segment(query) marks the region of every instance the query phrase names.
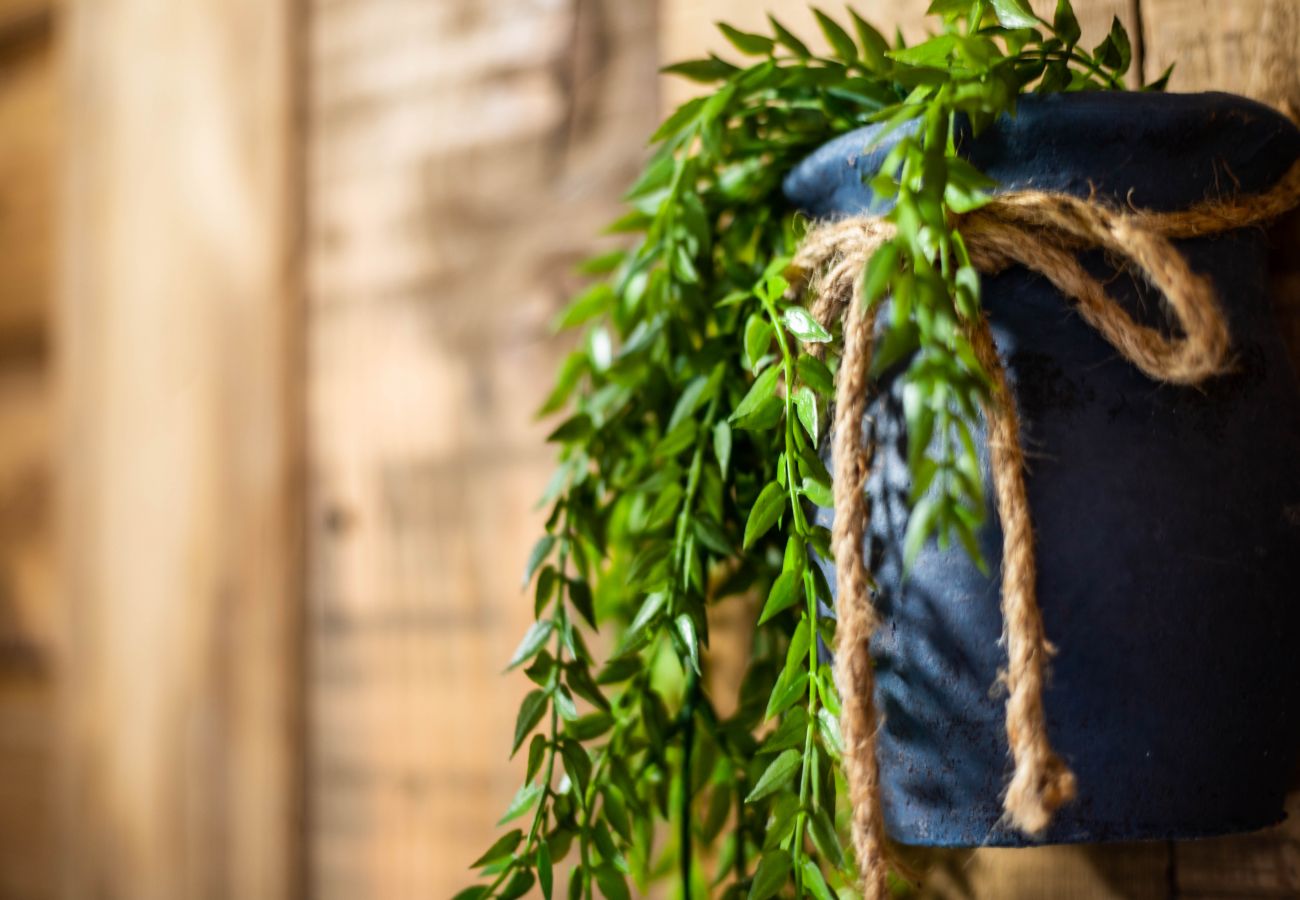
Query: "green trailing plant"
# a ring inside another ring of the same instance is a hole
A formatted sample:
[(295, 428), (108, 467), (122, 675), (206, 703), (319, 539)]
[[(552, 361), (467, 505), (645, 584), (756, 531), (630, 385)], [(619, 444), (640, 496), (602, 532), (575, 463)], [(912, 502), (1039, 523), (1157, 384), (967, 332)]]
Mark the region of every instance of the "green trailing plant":
[[(810, 508), (831, 505), (830, 477), (817, 449), (833, 393), (837, 340), (786, 294), (785, 270), (805, 225), (779, 194), (782, 175), (827, 139), (875, 122), (900, 136), (869, 186), (892, 203), (897, 235), (874, 256), (863, 278), (868, 299), (892, 298), (875, 365), (903, 377), (914, 500), (906, 541), (909, 556), (927, 540), (956, 541), (978, 560), (974, 536), (985, 512), (984, 489), (971, 435), (988, 384), (961, 326), (980, 311), (980, 284), (952, 215), (979, 207), (993, 183), (958, 155), (960, 117), (976, 132), (1014, 109), (1022, 93), (1122, 89), (1131, 58), (1130, 42), (1118, 19), (1100, 46), (1086, 52), (1068, 0), (1061, 0), (1051, 23), (1036, 18), (1024, 0), (934, 0), (938, 34), (912, 47), (889, 42), (851, 10), (847, 28), (817, 11), (829, 57), (816, 53), (773, 18), (769, 36), (719, 26), (743, 63), (712, 56), (668, 67), (667, 72), (713, 86), (669, 116), (652, 138), (655, 149), (612, 232), (637, 234), (633, 247), (589, 259), (582, 270), (597, 279), (562, 312), (555, 325), (583, 331), (580, 348), (567, 357), (543, 413), (569, 412), (548, 439), (559, 446), (560, 463), (545, 495), (546, 531), (526, 563), (536, 618), (510, 662), (534, 683), (518, 713), (512, 750), (526, 759), (526, 781), (501, 820), (502, 835), (473, 865), (483, 877), (459, 899), (515, 898), (535, 889), (549, 899), (565, 881), (569, 897), (627, 898), (660, 877), (676, 877), (680, 895), (854, 897), (835, 685), (820, 645), (834, 646), (833, 622), (816, 614), (831, 594), (811, 556), (829, 557), (829, 533), (813, 523)], [(736, 709), (723, 716), (707, 688), (710, 607), (737, 593), (759, 597), (756, 626)], [(808, 342), (828, 344), (824, 362), (800, 350)]]

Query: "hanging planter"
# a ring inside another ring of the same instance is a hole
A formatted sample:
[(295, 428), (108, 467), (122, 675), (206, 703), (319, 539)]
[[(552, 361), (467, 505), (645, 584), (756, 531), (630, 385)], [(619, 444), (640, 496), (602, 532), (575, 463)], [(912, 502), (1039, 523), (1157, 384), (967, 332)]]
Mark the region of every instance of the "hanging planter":
[[(1050, 744), (1074, 773), (1076, 797), (1032, 837), (1014, 827), (1002, 805), (1013, 770), (1006, 734), (1006, 693), (991, 690), (1008, 665), (1002, 608), (1005, 539), (990, 495), (989, 516), (977, 535), (985, 572), (963, 551), (925, 543), (907, 572), (903, 548), (912, 496), (903, 383), (886, 375), (864, 425), (876, 450), (867, 493), (873, 500), (866, 553), (876, 580), (875, 705), (884, 715), (877, 745), (888, 834), (903, 843), (966, 846), (1198, 837), (1258, 828), (1278, 822), (1300, 747), (1300, 597), (1295, 582), (1300, 544), (1300, 387), (1270, 309), (1263, 231), (1190, 221), (1185, 228), (1215, 233), (1178, 241), (1177, 251), (1212, 287), (1230, 339), (1222, 370), (1183, 384), (1161, 383), (1134, 364), (1047, 278), (1021, 265), (984, 280), (983, 300), (1019, 417), (1043, 628), (1056, 649), (1042, 698)], [(1238, 215), (1276, 187), (1300, 158), (1300, 131), (1272, 110), (1233, 95), (1102, 94), (1023, 98), (1017, 113), (968, 144), (968, 157), (1006, 191), (1061, 192), (1112, 208), (1168, 213), (1216, 209)], [(873, 127), (834, 140), (795, 169), (784, 185), (790, 199), (816, 219), (837, 219), (884, 210), (864, 181), (890, 151), (890, 139), (870, 151)], [(1180, 340), (1157, 293), (1115, 273), (1112, 264), (1134, 264), (1119, 247), (1081, 257), (1122, 310)], [(985, 433), (976, 435), (986, 483), (994, 483)]]
[[(1266, 108), (1227, 95), (1162, 96), (1164, 78), (1137, 94), (1124, 93), (1131, 44), (1120, 23), (1089, 53), (1067, 0), (1047, 23), (1022, 0), (935, 0), (940, 32), (917, 46), (893, 45), (852, 12), (847, 28), (817, 11), (827, 55), (817, 53), (773, 19), (769, 36), (720, 27), (742, 62), (707, 57), (666, 70), (712, 86), (666, 119), (614, 232), (638, 234), (634, 245), (589, 259), (582, 270), (597, 279), (558, 316), (557, 328), (583, 330), (542, 412), (567, 412), (552, 434), (561, 463), (543, 499), (547, 528), (525, 566), (536, 619), (509, 662), (532, 682), (518, 712), (512, 750), (525, 759), (525, 781), (502, 820), (503, 834), (474, 864), (484, 877), (457, 900), (515, 899), (537, 887), (548, 900), (565, 877), (570, 897), (627, 897), (672, 873), (683, 897), (888, 897), (895, 859), (890, 843), (974, 845), (1200, 836), (1274, 823), (1300, 735), (1300, 616), (1292, 581), (1300, 544), (1300, 394), (1268, 314), (1261, 223), (1300, 203), (1300, 134)], [(711, 675), (710, 633), (720, 601), (750, 597), (755, 627), (738, 693)]]

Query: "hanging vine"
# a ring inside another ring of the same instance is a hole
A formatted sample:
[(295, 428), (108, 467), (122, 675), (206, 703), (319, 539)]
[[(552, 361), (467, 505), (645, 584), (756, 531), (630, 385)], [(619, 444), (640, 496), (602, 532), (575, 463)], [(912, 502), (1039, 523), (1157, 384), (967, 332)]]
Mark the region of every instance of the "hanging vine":
[[(1123, 89), (1131, 43), (1117, 19), (1102, 44), (1087, 52), (1068, 0), (1060, 0), (1051, 23), (1037, 18), (1024, 0), (934, 0), (938, 34), (917, 45), (893, 44), (851, 10), (847, 28), (816, 10), (828, 56), (816, 53), (773, 18), (766, 36), (719, 26), (743, 63), (712, 56), (671, 66), (665, 71), (712, 86), (668, 116), (653, 137), (656, 152), (626, 197), (630, 209), (610, 230), (636, 236), (632, 246), (590, 259), (582, 270), (596, 280), (557, 317), (556, 329), (582, 329), (581, 347), (566, 358), (543, 414), (568, 413), (550, 435), (561, 460), (542, 501), (550, 513), (525, 570), (537, 617), (509, 663), (534, 683), (518, 713), (512, 751), (526, 754), (526, 780), (501, 820), (502, 835), (473, 865), (483, 877), (457, 899), (516, 898), (537, 887), (549, 899), (563, 879), (570, 898), (627, 898), (658, 878), (676, 877), (680, 895), (853, 897), (856, 867), (845, 841), (848, 814), (835, 683), (818, 645), (834, 646), (833, 621), (816, 614), (831, 592), (810, 556), (830, 557), (830, 537), (807, 510), (832, 504), (831, 478), (819, 455), (840, 341), (787, 295), (785, 272), (805, 225), (781, 198), (781, 179), (802, 157), (835, 136), (875, 122), (897, 139), (869, 183), (876, 196), (890, 199), (896, 235), (875, 253), (864, 275), (867, 302), (890, 296), (874, 369), (901, 368), (914, 492), (904, 554), (910, 559), (929, 539), (959, 543), (974, 558), (986, 500), (971, 432), (990, 384), (962, 325), (980, 315), (980, 283), (953, 215), (980, 207), (994, 183), (958, 155), (958, 119), (977, 133), (1000, 115), (1011, 115), (1024, 92)], [(743, 592), (763, 598), (737, 708), (724, 717), (706, 687), (709, 606)]]

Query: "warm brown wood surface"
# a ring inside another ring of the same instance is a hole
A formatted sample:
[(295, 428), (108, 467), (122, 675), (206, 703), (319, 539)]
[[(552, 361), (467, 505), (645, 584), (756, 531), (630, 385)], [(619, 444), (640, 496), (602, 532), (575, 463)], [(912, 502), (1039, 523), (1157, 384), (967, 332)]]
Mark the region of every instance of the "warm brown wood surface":
[(292, 894), (295, 833), (296, 555), (293, 536), (299, 512), (292, 469), (297, 419), (292, 184), (292, 25), (289, 4), (254, 0), (70, 0), (61, 14), (68, 63), (60, 287), (55, 332), (63, 396), (59, 444), (65, 645), (61, 658), (64, 710), (61, 874), (65, 897), (113, 900), (177, 900), (181, 898), (282, 898)]
[(310, 365), (309, 632), (311, 644), (311, 864), (313, 896), (338, 899), (447, 897), (469, 882), (468, 863), (494, 840), (494, 824), (518, 787), (520, 769), (506, 760), (512, 724), (527, 682), (500, 674), (532, 615), (518, 582), (541, 520), (533, 508), (552, 463), (543, 425), (532, 421), (563, 348), (546, 324), (576, 283), (570, 266), (592, 249), (592, 236), (618, 213), (617, 198), (638, 168), (657, 115), (654, 5), (616, 0), (526, 4), (507, 0), (322, 0), (312, 8), (308, 240)]
[(56, 168), (53, 157), (59, 126), (55, 43), (52, 12), (45, 3), (0, 1), (0, 897), (50, 898), (56, 891), (55, 765), (57, 742), (55, 643), (57, 635), (53, 581), (52, 450), (53, 388), (50, 371), (48, 323)]

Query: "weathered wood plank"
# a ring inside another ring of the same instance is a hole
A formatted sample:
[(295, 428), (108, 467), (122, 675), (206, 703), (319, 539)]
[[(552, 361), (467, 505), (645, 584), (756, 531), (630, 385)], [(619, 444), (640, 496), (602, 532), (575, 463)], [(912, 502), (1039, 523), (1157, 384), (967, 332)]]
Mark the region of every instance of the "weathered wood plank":
[(1296, 0), (1235, 0), (1227, 3), (1216, 0), (1140, 0), (1146, 47), (1145, 67), (1148, 78), (1154, 78), (1170, 64), (1176, 64), (1170, 88), (1179, 91), (1218, 90), (1243, 94), (1277, 107), (1293, 117), (1300, 116), (1300, 5)]
[[(0, 135), (0, 219), (0, 289), (0, 355), (42, 356), (51, 283), (56, 131), (59, 123), (56, 63), (46, 16), (31, 11), (7, 20), (0, 9)], [(4, 29), (6, 20), (10, 22), (8, 33)]]
[(617, 199), (641, 162), (656, 113), (655, 4), (592, 0), (550, 4), (471, 0), (432, 4), (410, 0), (335, 0), (312, 8), (309, 152), (309, 438), (312, 476), (308, 540), (313, 738), (311, 743), (312, 881), (320, 898), (449, 896), (468, 882), (467, 864), (495, 838), (495, 822), (518, 786), (520, 771), (506, 760), (514, 715), (527, 683), (499, 674), (532, 615), (517, 579), (542, 522), (533, 506), (551, 467), (544, 426), (532, 421), (563, 349), (546, 324), (575, 283), (569, 266), (592, 248), (592, 236), (619, 211)]
[(67, 42), (67, 143), (57, 330), (63, 399), (59, 461), (67, 639), (59, 660), (65, 687), (65, 896), (147, 900), (207, 897), (282, 898), (294, 893), (297, 638), (294, 367), (297, 359), (292, 248), (293, 3), (261, 0), (72, 0), (62, 13)]
[(44, 366), (0, 354), (0, 517), (0, 774), (0, 897), (54, 898), (57, 886), (54, 776), (56, 725), (53, 659), (57, 627), (53, 597), (54, 539), (51, 511), (51, 444), (52, 392)]

